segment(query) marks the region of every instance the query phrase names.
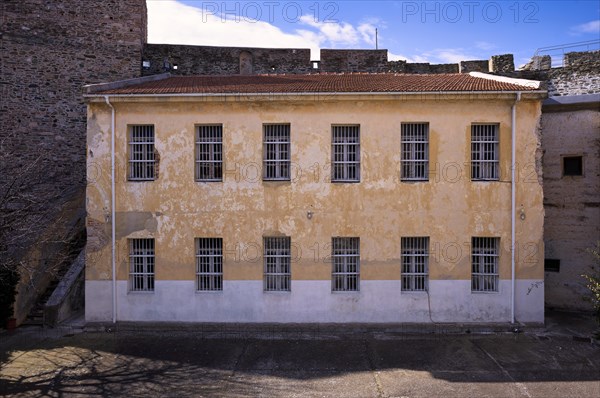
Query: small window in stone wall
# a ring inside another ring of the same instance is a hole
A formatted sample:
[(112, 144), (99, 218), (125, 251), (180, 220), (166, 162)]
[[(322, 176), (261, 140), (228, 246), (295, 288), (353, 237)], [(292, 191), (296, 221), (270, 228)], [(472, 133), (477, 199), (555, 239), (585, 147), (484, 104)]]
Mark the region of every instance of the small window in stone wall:
[(247, 51), (242, 51), (239, 56), (239, 73), (242, 75), (252, 75), (253, 73), (253, 57), (251, 53)]
[(562, 156), (562, 162), (563, 176), (583, 176), (583, 156)]
[(545, 272), (560, 272), (560, 260), (558, 259), (545, 259), (544, 262), (544, 268)]

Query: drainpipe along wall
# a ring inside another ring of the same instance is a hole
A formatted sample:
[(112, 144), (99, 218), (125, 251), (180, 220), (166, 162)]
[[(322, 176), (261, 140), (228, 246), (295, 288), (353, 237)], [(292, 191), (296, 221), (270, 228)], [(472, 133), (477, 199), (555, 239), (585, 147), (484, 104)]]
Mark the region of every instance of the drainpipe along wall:
[(116, 324), (117, 312), (117, 305), (116, 301), (117, 297), (116, 292), (116, 223), (115, 216), (116, 212), (115, 201), (115, 109), (111, 103), (110, 104), (109, 96), (105, 96), (105, 102), (111, 109), (111, 253), (112, 275), (112, 322)]
[(516, 228), (515, 222), (516, 200), (516, 107), (521, 98), (521, 92), (517, 92), (515, 101), (511, 108), (511, 323), (515, 324), (515, 270)]

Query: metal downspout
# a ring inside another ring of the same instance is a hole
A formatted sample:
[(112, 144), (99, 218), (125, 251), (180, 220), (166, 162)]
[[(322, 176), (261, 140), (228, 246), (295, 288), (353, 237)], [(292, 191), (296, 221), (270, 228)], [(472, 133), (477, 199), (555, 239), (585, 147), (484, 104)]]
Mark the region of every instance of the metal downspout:
[(117, 306), (116, 301), (117, 297), (116, 292), (116, 224), (115, 215), (116, 211), (115, 200), (115, 127), (115, 110), (111, 103), (110, 104), (109, 96), (104, 96), (106, 104), (111, 108), (111, 247), (112, 279), (112, 322), (116, 324), (117, 314)]
[(516, 108), (517, 104), (521, 99), (521, 92), (516, 92), (516, 99), (511, 108), (511, 323), (515, 324), (515, 281), (516, 277), (515, 273), (516, 225), (515, 219), (516, 213), (516, 134)]

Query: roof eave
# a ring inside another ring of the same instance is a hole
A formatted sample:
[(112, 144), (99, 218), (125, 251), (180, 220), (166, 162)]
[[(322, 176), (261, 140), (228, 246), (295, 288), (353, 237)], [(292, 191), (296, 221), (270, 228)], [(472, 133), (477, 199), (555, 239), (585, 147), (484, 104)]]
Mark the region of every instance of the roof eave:
[(84, 98), (91, 101), (108, 97), (112, 99), (129, 99), (133, 100), (142, 99), (189, 98), (187, 99), (201, 98), (218, 100), (234, 98), (259, 99), (291, 98), (304, 99), (318, 98), (322, 100), (331, 99), (337, 99), (357, 97), (380, 97), (383, 99), (390, 98), (419, 96), (424, 97), (439, 98), (441, 96), (451, 96), (456, 97), (473, 96), (512, 97), (519, 92), (524, 99), (543, 99), (547, 98), (547, 90), (527, 90), (473, 91), (439, 91), (401, 92), (294, 92), (272, 93), (142, 93), (103, 93), (85, 94)]
[(128, 79), (121, 80), (110, 82), (84, 85), (83, 87), (84, 97), (91, 95), (95, 95), (100, 93), (104, 91), (113, 90), (133, 86), (145, 83), (158, 81), (166, 79), (172, 76), (170, 73), (161, 73), (163, 74), (152, 75)]

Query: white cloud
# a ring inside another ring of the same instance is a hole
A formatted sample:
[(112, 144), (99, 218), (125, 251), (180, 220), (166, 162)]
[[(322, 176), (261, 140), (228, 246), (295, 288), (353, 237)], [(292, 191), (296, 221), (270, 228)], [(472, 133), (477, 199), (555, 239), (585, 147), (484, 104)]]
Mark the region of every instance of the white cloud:
[(185, 5), (175, 1), (147, 1), (148, 11), (148, 41), (152, 43), (224, 46), (275, 47), (318, 48), (318, 42), (315, 42), (315, 36), (306, 31), (298, 31), (293, 34), (286, 33), (273, 25), (260, 21), (254, 22), (245, 19), (233, 20), (227, 20), (197, 8)]
[(231, 15), (220, 15), (210, 10), (189, 6), (172, 0), (170, 1), (148, 1), (148, 43), (218, 46), (288, 48), (311, 48), (312, 59), (319, 59), (319, 48), (325, 47), (336, 48), (373, 48), (375, 44), (375, 27), (371, 21), (360, 23), (358, 27), (346, 22), (328, 22), (316, 21), (313, 16), (306, 15), (298, 17), (298, 28), (290, 32), (285, 32), (271, 23), (260, 21), (247, 17)]
[(338, 23), (316, 21), (313, 16), (305, 15), (300, 18), (300, 23), (317, 29), (317, 39), (319, 40), (319, 44), (326, 44), (334, 47), (339, 46), (357, 45), (360, 41), (360, 36), (358, 31), (355, 27), (348, 23), (344, 22)]
[(435, 50), (434, 55), (437, 59), (444, 63), (457, 63), (461, 61), (468, 60), (475, 60), (479, 58), (469, 54), (462, 51), (462, 49), (438, 49), (440, 50)]
[[(219, 46), (286, 48), (311, 48), (311, 59), (319, 59), (319, 48), (358, 48), (371, 49), (375, 48), (375, 29), (385, 30), (385, 22), (375, 18), (367, 18), (357, 25), (342, 21), (330, 22), (319, 21), (311, 15), (298, 16), (294, 31), (286, 32), (271, 23), (255, 20), (250, 16), (245, 17), (228, 14), (223, 15), (212, 10), (189, 6), (174, 0), (147, 1), (148, 13), (148, 41), (152, 43)], [(482, 58), (472, 55), (469, 51), (462, 48), (441, 48), (407, 55), (388, 52), (388, 60), (407, 60), (408, 62), (451, 63)], [(490, 48), (490, 43), (481, 41), (474, 44), (473, 50)], [(384, 43), (385, 39), (379, 34), (379, 43)]]
[(363, 23), (358, 26), (358, 31), (361, 35), (362, 41), (366, 43), (372, 47), (374, 47), (376, 43), (375, 37), (376, 35), (376, 27), (373, 25), (369, 23)]
[(412, 56), (410, 61), (408, 62), (423, 63), (431, 63), (430, 60), (429, 56), (426, 54), (416, 54)]
[(571, 27), (570, 31), (571, 35), (592, 34), (596, 34), (596, 35), (600, 34), (600, 20), (596, 20)]
[(436, 49), (412, 56), (413, 62), (428, 62), (433, 64), (444, 63), (459, 63), (460, 61), (471, 60), (475, 60), (480, 58), (466, 52), (461, 48), (447, 48), (445, 49)]
[(389, 51), (388, 52), (388, 60), (391, 61), (397, 61), (399, 60), (408, 61), (410, 62), (408, 57), (399, 54), (395, 54)]
[(484, 41), (478, 41), (474, 43), (476, 48), (481, 50), (488, 51), (493, 49), (496, 48), (496, 45), (493, 45), (495, 44)]

